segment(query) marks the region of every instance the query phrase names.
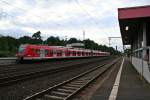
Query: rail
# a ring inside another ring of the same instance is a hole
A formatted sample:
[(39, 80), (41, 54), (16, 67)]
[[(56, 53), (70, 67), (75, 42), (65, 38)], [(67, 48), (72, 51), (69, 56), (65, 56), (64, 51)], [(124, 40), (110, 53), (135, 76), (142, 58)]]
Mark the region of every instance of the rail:
[(137, 49), (133, 51), (133, 56), (139, 58), (140, 58), (145, 61), (147, 61), (148, 64), (150, 64), (150, 46), (146, 47), (144, 47)]
[[(88, 62), (87, 62), (73, 65), (60, 68), (51, 69), (41, 70), (37, 70), (33, 71), (29, 72), (31, 71), (25, 73), (15, 74), (14, 75), (10, 74), (11, 75), (7, 74), (8, 75), (1, 78), (0, 79), (0, 87), (5, 86), (18, 82), (29, 79), (32, 79), (38, 77), (47, 75), (51, 73), (55, 73), (68, 70), (75, 68), (77, 67), (75, 66), (81, 66), (91, 64), (97, 62), (99, 60)], [(101, 60), (106, 60), (107, 58), (103, 59)]]
[(17, 58), (15, 57), (7, 57), (3, 58), (0, 58), (0, 65), (6, 65), (15, 64), (17, 62)]
[[(84, 88), (87, 86), (96, 79), (104, 73), (120, 59), (116, 59), (118, 60), (115, 60), (109, 64), (105, 64), (92, 69), (77, 76), (73, 78), (63, 82), (59, 84), (42, 91), (26, 98), (23, 100), (45, 100), (47, 98), (51, 100), (52, 99), (59, 99), (66, 100), (70, 99)], [(101, 69), (102, 68), (104, 69)]]

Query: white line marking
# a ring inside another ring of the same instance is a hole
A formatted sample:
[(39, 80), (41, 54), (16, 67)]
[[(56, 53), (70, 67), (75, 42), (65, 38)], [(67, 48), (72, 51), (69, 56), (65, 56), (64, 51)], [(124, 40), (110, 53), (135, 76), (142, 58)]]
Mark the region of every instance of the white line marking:
[(121, 74), (124, 61), (124, 57), (122, 62), (118, 73), (114, 84), (111, 92), (109, 98), (109, 100), (116, 100), (117, 95), (120, 81)]

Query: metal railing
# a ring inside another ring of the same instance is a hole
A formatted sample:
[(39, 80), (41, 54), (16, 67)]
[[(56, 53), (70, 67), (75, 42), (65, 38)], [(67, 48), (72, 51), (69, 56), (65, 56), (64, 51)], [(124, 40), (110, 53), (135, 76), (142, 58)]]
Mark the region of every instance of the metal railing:
[(139, 58), (141, 58), (142, 60), (142, 57), (145, 62), (146, 60), (149, 64), (150, 60), (150, 46), (147, 47), (139, 48), (133, 51), (133, 56)]
[(15, 57), (4, 57), (6, 58), (2, 57), (4, 58), (0, 58), (0, 65), (6, 65), (15, 64), (17, 62), (17, 58)]
[(133, 56), (139, 58), (143, 59), (142, 60), (142, 69), (143, 67), (143, 61), (146, 61), (148, 65), (149, 70), (150, 72), (150, 46), (145, 47), (139, 48), (133, 51)]

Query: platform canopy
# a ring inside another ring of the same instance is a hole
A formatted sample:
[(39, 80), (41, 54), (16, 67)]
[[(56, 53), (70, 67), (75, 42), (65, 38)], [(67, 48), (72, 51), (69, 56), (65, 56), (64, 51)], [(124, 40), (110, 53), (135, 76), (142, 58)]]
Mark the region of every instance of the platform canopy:
[(118, 8), (118, 17), (120, 28), (122, 38), (124, 46), (125, 45), (131, 45), (132, 41), (133, 40), (135, 35), (137, 34), (135, 33), (138, 33), (141, 26), (140, 27), (141, 23), (146, 22), (150, 22), (150, 5), (148, 6), (141, 6), (137, 7), (123, 8)]

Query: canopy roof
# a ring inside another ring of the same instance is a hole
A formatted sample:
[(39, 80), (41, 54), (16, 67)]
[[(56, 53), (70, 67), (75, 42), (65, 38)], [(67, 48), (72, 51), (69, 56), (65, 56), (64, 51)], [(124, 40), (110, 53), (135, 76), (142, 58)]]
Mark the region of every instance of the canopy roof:
[(118, 8), (118, 17), (120, 28), (122, 38), (124, 46), (125, 45), (130, 45), (132, 42), (134, 36), (139, 30), (140, 25), (144, 22), (150, 22), (150, 5), (148, 6), (141, 6), (137, 7), (123, 8)]

